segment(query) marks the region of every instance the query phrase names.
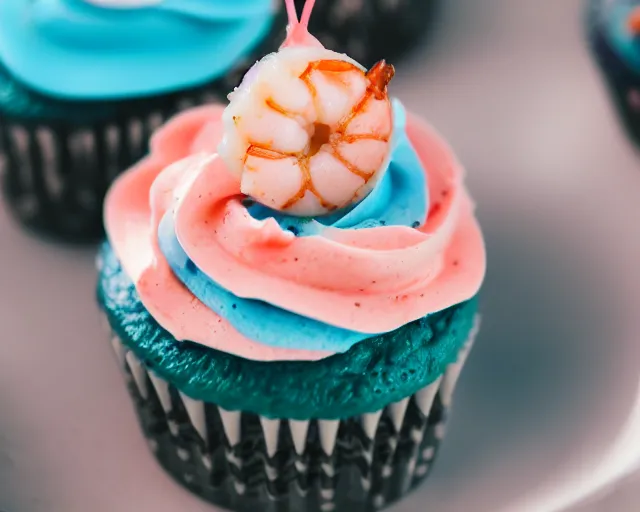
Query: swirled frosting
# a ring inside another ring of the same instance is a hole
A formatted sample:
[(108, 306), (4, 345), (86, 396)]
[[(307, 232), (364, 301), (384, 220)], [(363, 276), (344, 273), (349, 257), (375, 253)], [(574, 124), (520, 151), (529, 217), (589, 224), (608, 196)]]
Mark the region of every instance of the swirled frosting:
[(640, 2), (637, 0), (618, 0), (608, 2), (604, 9), (603, 13), (605, 34), (608, 41), (612, 48), (624, 62), (628, 65), (630, 69), (640, 73), (640, 34), (633, 31), (631, 25), (633, 15), (636, 17), (640, 16)]
[(121, 177), (110, 190), (105, 207), (106, 228), (112, 247), (135, 286), (141, 301), (158, 323), (178, 340), (188, 340), (252, 360), (317, 360), (347, 349), (367, 338), (394, 330), (410, 322), (468, 300), (477, 293), (485, 272), (484, 246), (469, 197), (463, 185), (461, 168), (443, 142), (427, 127), (409, 115), (405, 124), (404, 109), (395, 101), (395, 134), (391, 165), (371, 196), (351, 209), (321, 219), (295, 219), (243, 201), (238, 182), (214, 153), (222, 135), (221, 107), (203, 107), (178, 116), (162, 128), (152, 140), (150, 156)]
[(16, 78), (37, 91), (57, 97), (77, 99), (109, 99), (156, 94), (202, 84), (225, 74), (238, 60), (247, 55), (266, 34), (272, 24), (275, 12), (272, 0), (25, 0), (0, 1), (0, 59)]
[(420, 319), (392, 332), (366, 339), (345, 352), (317, 361), (263, 361), (246, 359), (186, 341), (178, 341), (157, 323), (141, 302), (135, 288), (109, 244), (105, 242), (98, 256), (99, 273), (97, 297), (115, 335), (157, 376), (177, 387), (185, 394), (194, 399), (216, 404), (224, 409), (251, 412), (275, 419), (282, 418), (305, 420), (310, 418), (339, 419), (380, 410), (389, 404), (410, 396), (442, 376), (448, 365), (458, 360), (460, 349), (473, 336), (478, 300), (472, 299)]

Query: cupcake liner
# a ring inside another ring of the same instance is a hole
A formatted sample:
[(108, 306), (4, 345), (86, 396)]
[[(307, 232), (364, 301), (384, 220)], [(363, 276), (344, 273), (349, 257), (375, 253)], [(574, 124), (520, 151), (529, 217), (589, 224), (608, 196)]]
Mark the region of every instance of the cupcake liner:
[[(327, 48), (346, 53), (359, 62), (368, 67), (381, 59), (396, 59), (416, 45), (427, 32), (438, 4), (438, 0), (324, 0), (316, 3), (310, 22), (310, 30)], [(304, 6), (305, 0), (295, 0), (298, 11)]]
[(12, 214), (27, 227), (61, 237), (79, 241), (96, 239), (102, 235), (102, 203), (109, 186), (116, 176), (142, 158), (148, 152), (148, 141), (154, 131), (178, 111), (200, 104), (214, 102), (218, 96), (208, 92), (196, 96), (186, 95), (152, 112), (96, 124), (52, 122), (21, 122), (0, 117), (0, 147), (5, 160), (5, 171), (3, 179), (3, 190)]
[(587, 26), (589, 41), (594, 55), (603, 73), (609, 90), (619, 115), (631, 139), (640, 147), (640, 73), (635, 72), (628, 67), (612, 49), (603, 32), (601, 19), (603, 6), (602, 0), (591, 0), (588, 5)]
[(455, 363), (449, 366), (443, 376), (411, 396), (375, 412), (338, 420), (311, 419), (306, 421), (268, 418), (251, 413), (225, 410), (215, 404), (192, 399), (150, 370), (120, 340), (109, 328), (114, 353), (127, 382), (143, 432), (154, 455), (169, 474), (189, 490), (214, 504), (236, 511), (260, 510), (267, 512), (348, 510), (355, 512), (375, 510), (395, 501), (422, 482), (428, 475), (444, 434), (448, 411), (455, 386), (478, 329), (480, 321), (476, 318), (475, 326)]

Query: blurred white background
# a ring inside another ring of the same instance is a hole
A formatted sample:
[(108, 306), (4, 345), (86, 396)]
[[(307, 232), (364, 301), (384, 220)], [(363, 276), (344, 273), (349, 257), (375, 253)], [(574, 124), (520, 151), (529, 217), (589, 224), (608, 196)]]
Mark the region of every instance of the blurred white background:
[[(631, 477), (613, 488), (606, 483), (628, 471), (640, 449), (640, 426), (632, 424), (640, 377), (640, 271), (640, 156), (625, 139), (583, 41), (582, 2), (575, 0), (446, 0), (434, 31), (425, 45), (399, 66), (393, 92), (412, 110), (424, 116), (449, 140), (465, 166), (487, 240), (489, 267), (484, 296), (484, 326), (460, 385), (448, 438), (429, 484), (394, 508), (393, 512), (555, 512), (632, 512), (640, 506), (638, 477)], [(92, 249), (61, 247), (38, 241), (13, 226), (0, 204), (0, 448), (0, 509), (4, 512), (204, 512), (214, 510), (178, 488), (159, 468), (146, 449), (108, 345), (99, 328), (93, 301), (95, 275)]]

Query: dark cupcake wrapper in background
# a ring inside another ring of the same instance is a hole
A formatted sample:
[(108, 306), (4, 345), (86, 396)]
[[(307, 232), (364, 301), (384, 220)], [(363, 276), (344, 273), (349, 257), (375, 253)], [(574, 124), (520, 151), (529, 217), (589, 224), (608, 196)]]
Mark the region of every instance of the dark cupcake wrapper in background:
[[(347, 54), (367, 67), (382, 59), (392, 62), (416, 46), (428, 32), (440, 0), (322, 0), (316, 2), (310, 22), (310, 32), (315, 36), (328, 48)], [(297, 11), (301, 12), (306, 0), (296, 0)]]
[(640, 73), (634, 71), (627, 66), (615, 52), (607, 40), (603, 28), (603, 0), (589, 0), (586, 18), (588, 39), (593, 53), (602, 72), (618, 113), (632, 141), (640, 148)]
[(185, 94), (180, 98), (168, 99), (164, 108), (137, 114), (133, 112), (126, 116), (96, 123), (19, 121), (0, 117), (0, 145), (4, 156), (5, 170), (2, 183), (5, 200), (11, 213), (25, 226), (38, 232), (58, 238), (80, 242), (97, 240), (103, 235), (102, 218), (103, 199), (112, 181), (122, 172), (142, 158), (148, 152), (148, 141), (153, 132), (169, 118), (181, 109), (214, 101), (219, 98), (215, 93), (204, 90), (199, 94)]
[(340, 420), (275, 420), (245, 412), (229, 412), (211, 403), (192, 399), (145, 367), (132, 351), (128, 350), (107, 325), (118, 364), (123, 371), (143, 432), (154, 455), (167, 472), (178, 482), (193, 493), (214, 504), (238, 512), (261, 510), (265, 512), (322, 512), (335, 511), (366, 512), (376, 510), (396, 501), (425, 480), (433, 463), (442, 439), (454, 389), (479, 327), (479, 317), (456, 362), (449, 366), (443, 376), (413, 395), (373, 413)]
[(5, 94), (4, 108), (0, 105), (0, 172), (5, 200), (10, 212), (25, 226), (39, 233), (72, 242), (95, 242), (103, 235), (102, 203), (109, 186), (115, 177), (144, 157), (148, 150), (148, 142), (153, 131), (178, 112), (202, 104), (223, 101), (257, 59), (278, 48), (284, 37), (284, 10), (278, 16), (271, 33), (251, 54), (224, 77), (196, 88), (144, 98), (112, 101), (62, 101), (49, 98), (27, 89), (11, 78), (0, 62), (0, 94)]

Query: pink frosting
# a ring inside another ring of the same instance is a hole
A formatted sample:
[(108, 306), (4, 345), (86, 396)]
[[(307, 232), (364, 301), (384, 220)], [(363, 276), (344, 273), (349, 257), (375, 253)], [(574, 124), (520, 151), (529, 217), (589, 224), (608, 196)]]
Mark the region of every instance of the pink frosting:
[(322, 236), (298, 237), (281, 229), (274, 220), (256, 221), (240, 203), (239, 181), (225, 167), (221, 159), (213, 156), (208, 163), (195, 169), (188, 165), (173, 166), (162, 172), (169, 165), (191, 155), (202, 153), (214, 154), (222, 135), (222, 106), (205, 106), (180, 115), (161, 128), (151, 141), (151, 155), (119, 178), (106, 199), (105, 214), (108, 236), (124, 268), (134, 282), (141, 300), (156, 320), (178, 340), (188, 340), (254, 360), (315, 360), (331, 355), (326, 352), (269, 347), (244, 338), (230, 324), (196, 299), (174, 276), (157, 245), (157, 226), (167, 209), (173, 209), (178, 240), (194, 262), (207, 276), (239, 297), (258, 299), (279, 307), (336, 326), (369, 334), (390, 331), (411, 321), (469, 299), (478, 291), (485, 273), (485, 250), (480, 230), (473, 214), (473, 205), (462, 182), (463, 171), (449, 149), (431, 129), (410, 115), (406, 131), (427, 172), (431, 210), (421, 229), (393, 226), (354, 230), (327, 229)]

